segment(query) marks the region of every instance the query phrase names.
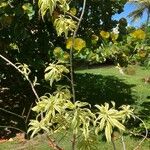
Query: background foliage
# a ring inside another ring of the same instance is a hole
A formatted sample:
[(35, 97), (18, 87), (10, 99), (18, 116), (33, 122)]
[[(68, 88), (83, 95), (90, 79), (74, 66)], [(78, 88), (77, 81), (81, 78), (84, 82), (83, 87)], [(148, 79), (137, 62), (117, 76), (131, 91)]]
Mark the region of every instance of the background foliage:
[[(18, 62), (28, 64), (32, 72), (31, 79), (37, 76), (40, 88), (37, 85), (37, 90), (40, 96), (47, 92), (53, 91), (53, 89), (48, 87), (48, 83), (44, 81), (44, 69), (49, 63), (63, 56), (68, 57), (69, 48), (66, 47), (65, 35), (58, 37), (52, 23), (58, 16), (60, 10), (56, 9), (53, 15), (54, 17), (50, 17), (48, 13), (44, 17), (43, 15), (44, 23), (38, 12), (38, 5), (36, 1), (30, 2), (26, 0), (22, 1), (12, 0), (13, 1), (3, 0), (0, 3), (0, 48), (1, 54), (13, 62)], [(111, 18), (116, 12), (120, 13), (126, 1), (116, 0), (118, 1), (105, 0), (101, 1), (97, 0), (90, 0), (87, 4), (84, 19), (80, 27), (78, 36), (82, 44), (75, 50), (74, 55), (76, 59), (77, 65), (86, 60), (89, 62), (100, 63), (106, 61), (115, 62), (119, 62), (121, 66), (126, 66), (126, 64), (136, 62), (137, 60), (143, 64), (149, 64), (149, 47), (145, 44), (149, 44), (149, 37), (144, 43), (144, 48), (142, 47), (143, 39), (137, 39), (127, 35), (127, 33), (134, 32), (134, 29), (126, 30), (126, 21), (124, 18), (118, 22), (111, 19)], [(6, 109), (19, 114), (27, 115), (28, 110), (32, 102), (34, 103), (35, 99), (32, 94), (28, 84), (13, 68), (7, 65), (0, 59), (0, 80), (1, 84), (0, 88), (1, 106)], [(1, 121), (2, 125), (9, 125), (16, 126), (26, 131), (25, 126), (18, 119), (14, 120), (14, 117), (8, 116), (6, 112), (6, 115), (1, 115)], [(72, 1), (71, 6), (77, 14), (78, 17), (80, 15), (82, 2), (78, 1)], [(112, 38), (109, 37), (111, 34), (112, 28), (116, 26), (119, 22), (119, 29), (120, 33), (114, 42)], [(124, 98), (130, 96), (130, 89), (125, 85), (124, 93), (121, 93)], [(61, 47), (61, 52), (54, 51), (55, 47)], [(109, 38), (103, 38), (99, 32), (103, 31), (105, 37)], [(116, 83), (120, 84), (121, 81), (116, 81), (116, 79), (111, 79)], [(77, 90), (84, 90), (77, 86)], [(5, 114), (2, 110), (0, 110), (0, 114)], [(84, 97), (83, 93), (78, 97)], [(135, 43), (138, 43), (136, 49), (135, 48)], [(95, 76), (91, 78), (97, 80)], [(142, 33), (138, 33), (137, 37)], [(107, 100), (109, 98), (105, 95)]]

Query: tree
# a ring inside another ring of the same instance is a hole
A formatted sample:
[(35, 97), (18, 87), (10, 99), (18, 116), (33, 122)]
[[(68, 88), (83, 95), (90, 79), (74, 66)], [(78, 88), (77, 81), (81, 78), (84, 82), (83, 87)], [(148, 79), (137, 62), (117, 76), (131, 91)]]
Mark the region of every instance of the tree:
[[(30, 126), (28, 132), (32, 132), (31, 137), (41, 131), (47, 132), (48, 136), (55, 133), (65, 131), (71, 132), (72, 136), (72, 150), (75, 150), (77, 139), (80, 143), (80, 149), (89, 149), (91, 150), (95, 148), (93, 143), (99, 134), (104, 130), (107, 141), (113, 141), (113, 129), (117, 127), (121, 135), (125, 130), (125, 126), (123, 125), (128, 118), (132, 117), (136, 118), (133, 113), (133, 109), (130, 108), (130, 106), (122, 106), (119, 111), (115, 109), (115, 104), (113, 101), (111, 109), (108, 103), (106, 103), (103, 105), (95, 105), (96, 112), (92, 112), (91, 105), (86, 102), (76, 101), (75, 97), (75, 93), (73, 91), (74, 87), (73, 70), (73, 56), (74, 50), (80, 50), (84, 47), (85, 43), (80, 38), (76, 38), (77, 32), (84, 14), (86, 0), (84, 0), (82, 9), (80, 17), (75, 21), (73, 16), (68, 16), (69, 7), (69, 3), (65, 0), (54, 0), (56, 1), (48, 0), (39, 0), (40, 14), (44, 20), (45, 15), (49, 15), (45, 12), (50, 12), (50, 16), (53, 17), (55, 9), (59, 8), (61, 12), (58, 17), (54, 18), (52, 22), (56, 30), (58, 36), (63, 35), (67, 40), (71, 35), (72, 37), (70, 49), (70, 59), (68, 63), (60, 61), (59, 59), (52, 63), (46, 62), (44, 67), (47, 66), (44, 72), (45, 74), (45, 80), (49, 81), (51, 86), (56, 83), (62, 79), (62, 77), (66, 77), (71, 83), (72, 93), (67, 85), (53, 87), (57, 90), (55, 92), (47, 93), (42, 97), (36, 96), (36, 102), (36, 106), (32, 109), (37, 115), (36, 119), (30, 121), (29, 126)], [(1, 55), (0, 57), (11, 65), (21, 73), (30, 84), (34, 93), (36, 93), (34, 88), (37, 84), (36, 76), (34, 80), (30, 80), (30, 75), (31, 71), (27, 65), (18, 63), (14, 64), (10, 61)], [(80, 42), (79, 47), (75, 47), (76, 40)], [(30, 19), (32, 13), (28, 10), (27, 14)], [(26, 6), (30, 6), (30, 4), (26, 4), (21, 7), (26, 10)], [(35, 33), (37, 30), (31, 30), (31, 33)], [(67, 75), (70, 71), (70, 80)], [(37, 41), (38, 39), (34, 40)]]
[(128, 15), (130, 17), (131, 17), (133, 22), (142, 17), (145, 11), (147, 12), (147, 17), (146, 26), (148, 26), (150, 18), (150, 1), (148, 0), (129, 0), (129, 3), (133, 4), (137, 6), (136, 10), (135, 10)]
[[(79, 31), (80, 35), (84, 36), (88, 41), (89, 34), (90, 35), (95, 34), (99, 34), (100, 30), (110, 31), (113, 27), (115, 27), (118, 22), (119, 21), (113, 20), (112, 21), (112, 16), (116, 13), (120, 13), (123, 11), (123, 7), (127, 0), (118, 0), (114, 1), (110, 0), (89, 0), (87, 4), (86, 5), (85, 11), (84, 18), (81, 24)], [(77, 10), (81, 10), (82, 6), (82, 1), (78, 0), (76, 1), (72, 1), (71, 6), (77, 8)], [(80, 11), (79, 12), (80, 14)]]

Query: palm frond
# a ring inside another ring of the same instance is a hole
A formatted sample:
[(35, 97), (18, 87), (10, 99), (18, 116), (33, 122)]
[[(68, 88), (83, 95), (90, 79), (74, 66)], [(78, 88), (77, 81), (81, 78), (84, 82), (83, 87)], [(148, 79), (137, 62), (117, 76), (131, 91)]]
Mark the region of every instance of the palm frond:
[(145, 12), (146, 9), (148, 14), (150, 11), (150, 0), (129, 0), (128, 4), (129, 3), (137, 7), (136, 8), (136, 9), (128, 15), (128, 17), (133, 19), (132, 20), (131, 22), (135, 22), (136, 21), (142, 17), (144, 12)]
[(143, 7), (139, 7), (139, 8), (130, 13), (127, 17), (132, 18), (131, 22), (134, 22), (140, 19), (143, 15), (145, 8)]

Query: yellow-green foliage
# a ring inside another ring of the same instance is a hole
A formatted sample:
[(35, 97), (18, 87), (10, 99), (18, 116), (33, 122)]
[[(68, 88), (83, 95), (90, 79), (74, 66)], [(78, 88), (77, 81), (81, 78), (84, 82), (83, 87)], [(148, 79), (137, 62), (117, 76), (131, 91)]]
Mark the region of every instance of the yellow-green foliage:
[[(31, 138), (40, 131), (43, 130), (47, 132), (47, 134), (53, 134), (59, 132), (63, 130), (67, 130), (71, 131), (73, 135), (79, 136), (79, 134), (87, 145), (92, 143), (89, 140), (92, 134), (96, 137), (100, 132), (104, 130), (107, 141), (110, 142), (111, 140), (111, 136), (115, 127), (121, 132), (125, 131), (125, 126), (123, 125), (128, 118), (133, 117), (133, 109), (130, 109), (130, 106), (122, 106), (120, 111), (115, 109), (115, 104), (116, 103), (112, 102), (113, 107), (112, 105), (111, 109), (108, 103), (106, 103), (103, 105), (95, 105), (96, 108), (94, 113), (91, 111), (91, 107), (89, 103), (85, 102), (78, 101), (72, 102), (71, 100), (72, 96), (70, 91), (67, 86), (58, 86), (55, 92), (41, 96), (39, 100), (36, 105), (31, 109), (38, 114), (35, 120), (31, 120), (29, 124), (29, 128), (28, 132), (32, 131)], [(48, 10), (49, 10), (51, 16), (57, 6), (62, 12), (63, 10), (63, 14), (59, 14), (57, 18), (55, 18), (54, 22), (54, 26), (56, 29), (58, 37), (64, 33), (66, 38), (68, 37), (69, 31), (75, 31), (77, 23), (73, 20), (71, 16), (66, 16), (66, 12), (69, 11), (69, 6), (66, 0), (39, 0), (39, 5), (41, 14), (43, 19)], [(57, 63), (51, 63), (45, 70), (45, 80), (50, 81), (50, 85), (52, 86), (53, 82), (61, 80), (65, 73), (69, 73), (69, 69), (65, 66), (61, 64)], [(66, 47), (67, 49), (71, 49), (73, 47), (74, 50), (80, 51), (86, 47), (86, 42), (80, 38), (75, 38), (73, 41), (71, 37), (67, 40)], [(103, 39), (108, 39), (111, 37), (113, 42), (119, 37), (116, 35), (112, 35), (108, 32), (104, 31), (101, 31), (100, 34)], [(58, 55), (65, 54), (61, 48), (56, 48), (54, 51), (54, 55), (58, 57)], [(116, 47), (114, 46), (110, 55), (116, 53)], [(103, 55), (104, 58), (110, 50), (106, 50)], [(97, 50), (101, 53), (101, 49)], [(96, 38), (97, 42), (98, 40), (97, 36)]]
[(56, 20), (55, 18), (54, 25), (55, 29), (56, 27), (57, 35), (60, 36), (63, 34), (61, 33), (65, 33), (65, 36), (67, 39), (68, 35), (69, 30), (70, 31), (74, 31), (74, 30), (76, 27), (76, 22), (71, 19), (73, 18), (65, 18), (65, 16), (63, 15), (59, 15), (59, 16)]
[[(115, 109), (115, 104), (116, 103), (112, 102), (113, 107), (112, 105), (111, 109), (108, 103), (106, 103), (103, 105), (95, 105), (96, 109), (97, 108), (95, 112), (93, 113), (90, 108), (91, 108), (90, 104), (86, 102), (83, 102), (77, 101), (73, 103), (71, 100), (72, 96), (68, 86), (57, 86), (57, 90), (51, 94), (47, 94), (41, 97), (37, 103), (36, 106), (34, 106), (32, 110), (36, 112), (37, 116), (35, 120), (31, 120), (29, 126), (30, 126), (28, 132), (32, 132), (31, 137), (32, 137), (39, 132), (39, 131), (44, 130), (49, 134), (60, 132), (63, 130), (71, 130), (73, 134), (77, 135), (81, 135), (83, 137), (84, 141), (88, 141), (90, 139), (90, 135), (94, 133), (94, 136), (97, 136), (100, 132), (104, 130), (107, 141), (111, 142), (111, 137), (114, 128), (118, 128), (118, 130), (122, 132), (125, 131), (125, 127), (123, 124), (126, 120), (127, 119), (134, 116), (133, 113), (133, 109), (130, 108), (130, 106), (122, 106), (120, 111)], [(45, 78), (50, 81), (51, 87), (54, 80), (57, 81), (61, 79), (63, 75), (63, 73), (69, 73), (69, 71), (65, 66), (57, 64), (51, 64), (46, 68), (45, 72), (46, 70)]]
[(130, 34), (133, 38), (139, 39), (143, 40), (141, 39), (145, 39), (146, 35), (144, 31), (140, 29), (138, 29), (134, 31)]
[(17, 68), (21, 71), (21, 73), (27, 77), (28, 77), (28, 76), (31, 72), (31, 71), (28, 66), (27, 64), (16, 63)]
[(49, 65), (45, 70), (45, 80), (50, 81), (50, 83), (51, 87), (54, 81), (59, 81), (62, 77), (63, 74), (61, 73), (69, 73), (69, 71), (64, 65), (56, 64), (49, 64)]
[(73, 49), (79, 52), (81, 50), (86, 47), (86, 43), (83, 39), (79, 38), (75, 38), (74, 40), (74, 44), (73, 41), (73, 39), (72, 38), (68, 38), (66, 42), (66, 47), (67, 49), (71, 49), (72, 45), (73, 47)]
[(65, 37), (68, 37), (68, 32), (70, 31), (74, 31), (74, 30), (76, 27), (76, 21), (73, 20), (71, 16), (66, 16), (65, 14), (67, 11), (68, 13), (70, 9), (69, 7), (69, 3), (68, 5), (67, 0), (39, 0), (38, 3), (40, 10), (41, 15), (44, 21), (44, 17), (49, 11), (50, 15), (51, 16), (52, 16), (54, 11), (56, 7), (59, 8), (60, 12), (62, 12), (62, 14), (58, 14), (58, 17), (57, 18), (53, 18), (55, 19), (54, 22), (54, 26), (57, 32), (57, 35), (60, 36), (63, 34), (61, 33), (65, 33)]
[(66, 11), (67, 10), (69, 10), (69, 5), (68, 5), (66, 0), (39, 0), (38, 3), (40, 10), (42, 18), (43, 18), (48, 10), (49, 10), (50, 15), (52, 15), (53, 12), (57, 5), (58, 5)]
[(121, 131), (125, 131), (125, 126), (120, 122), (124, 122), (126, 118), (126, 117), (131, 118), (129, 117), (133, 115), (133, 110), (128, 106), (121, 106), (122, 110), (119, 111), (115, 109), (115, 104), (116, 103), (112, 102), (113, 106), (112, 108), (108, 108), (110, 107), (108, 103), (103, 104), (105, 105), (98, 106), (100, 105), (95, 105), (99, 111), (96, 114), (98, 115), (95, 121), (95, 125), (96, 127), (95, 131), (97, 135), (99, 132), (100, 131), (105, 130), (105, 134), (107, 141), (111, 141), (111, 136), (113, 132), (113, 128), (116, 127)]

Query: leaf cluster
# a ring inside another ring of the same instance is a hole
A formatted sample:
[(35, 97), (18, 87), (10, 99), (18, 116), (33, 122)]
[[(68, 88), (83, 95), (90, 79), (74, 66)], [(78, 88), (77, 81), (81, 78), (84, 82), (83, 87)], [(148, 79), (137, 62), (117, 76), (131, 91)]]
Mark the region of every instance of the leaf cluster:
[[(40, 131), (43, 130), (47, 132), (48, 134), (52, 134), (63, 131), (63, 130), (70, 131), (75, 135), (83, 138), (84, 142), (89, 143), (91, 143), (92, 139), (91, 138), (91, 134), (94, 133), (94, 136), (97, 137), (101, 131), (105, 130), (105, 134), (107, 141), (111, 142), (111, 136), (113, 132), (113, 131), (116, 127), (120, 132), (124, 132), (125, 130), (125, 126), (123, 125), (127, 119), (131, 118), (129, 117), (134, 117), (133, 111), (134, 110), (129, 107), (131, 106), (125, 106), (125, 105), (121, 107), (121, 110), (116, 110), (115, 108), (115, 104), (116, 103), (112, 102), (113, 107), (112, 105), (111, 109), (108, 103), (106, 103), (103, 105), (95, 105), (96, 108), (94, 112), (91, 111), (91, 106), (89, 103), (85, 102), (77, 101), (73, 103), (71, 100), (72, 96), (68, 86), (57, 86), (57, 90), (51, 95), (52, 94), (47, 94), (41, 97), (39, 101), (37, 102), (36, 106), (35, 106), (31, 109), (38, 114), (37, 115), (36, 120), (31, 120), (29, 126), (30, 126), (28, 132), (32, 132), (31, 138), (32, 137)], [(51, 65), (46, 68), (46, 73), (48, 70), (48, 74), (46, 79), (50, 80), (52, 86), (53, 81), (55, 80), (57, 81), (61, 79), (63, 72), (68, 73), (69, 71), (65, 66), (56, 64), (49, 64)], [(42, 114), (44, 116), (41, 118)]]
[(60, 36), (64, 33), (66, 38), (68, 37), (69, 30), (70, 31), (74, 31), (76, 27), (76, 21), (74, 21), (72, 17), (70, 15), (66, 15), (67, 11), (68, 13), (70, 9), (69, 4), (70, 3), (66, 0), (39, 0), (38, 3), (40, 10), (41, 15), (44, 21), (44, 17), (49, 10), (50, 17), (51, 15), (52, 17), (54, 12), (56, 9), (56, 13), (58, 9), (59, 11), (59, 13), (57, 13), (57, 18), (53, 17), (54, 19), (54, 26), (57, 32), (57, 35)]
[(50, 85), (51, 87), (54, 81), (58, 81), (61, 80), (62, 76), (62, 73), (69, 73), (69, 71), (64, 65), (58, 64), (49, 64), (49, 65), (45, 70), (45, 79), (46, 81), (50, 81)]

